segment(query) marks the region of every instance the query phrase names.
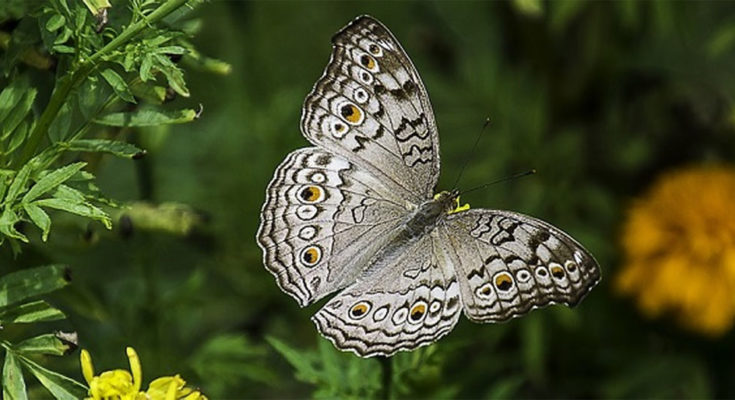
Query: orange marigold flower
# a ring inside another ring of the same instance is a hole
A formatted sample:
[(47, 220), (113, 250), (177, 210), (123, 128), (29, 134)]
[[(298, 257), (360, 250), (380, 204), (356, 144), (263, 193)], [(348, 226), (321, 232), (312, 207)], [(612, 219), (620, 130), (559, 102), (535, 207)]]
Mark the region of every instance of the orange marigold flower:
[(625, 259), (624, 264), (616, 279), (615, 286), (622, 293), (636, 296), (638, 307), (647, 315), (653, 317), (665, 313), (673, 314), (685, 327), (712, 336), (721, 335), (731, 328), (735, 319), (735, 202), (735, 169), (723, 166), (702, 166), (683, 169), (664, 174), (652, 187), (646, 195), (634, 202), (623, 227), (622, 238)]

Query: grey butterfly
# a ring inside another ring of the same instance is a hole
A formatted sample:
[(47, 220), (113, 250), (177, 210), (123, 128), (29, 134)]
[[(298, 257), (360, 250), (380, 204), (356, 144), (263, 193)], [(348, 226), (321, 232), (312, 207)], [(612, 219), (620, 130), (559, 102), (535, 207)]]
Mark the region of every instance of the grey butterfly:
[(281, 163), (267, 189), (257, 240), (264, 253), (264, 263), (282, 289), (303, 307), (339, 290), (312, 318), (320, 332), (340, 349), (350, 350), (362, 357), (391, 355), (400, 350), (410, 350), (433, 342), (453, 329), (462, 311), (473, 322), (498, 322), (523, 315), (533, 309), (556, 303), (575, 305), (600, 281), (600, 269), (592, 255), (570, 236), (543, 221), (514, 212), (482, 209), (459, 211), (458, 191), (434, 193), (440, 170), (438, 133), (428, 95), (412, 62), (387, 27), (371, 17), (361, 15), (333, 36), (333, 51), (326, 70), (304, 102), (300, 130), (314, 146), (295, 150)]

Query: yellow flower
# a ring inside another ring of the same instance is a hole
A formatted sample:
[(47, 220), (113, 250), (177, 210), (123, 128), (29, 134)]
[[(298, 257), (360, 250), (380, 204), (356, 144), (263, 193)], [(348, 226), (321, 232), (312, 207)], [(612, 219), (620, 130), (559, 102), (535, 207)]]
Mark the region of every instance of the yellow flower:
[(129, 361), (131, 372), (119, 369), (105, 372), (98, 376), (94, 376), (94, 370), (90, 354), (85, 350), (81, 350), (80, 359), (83, 376), (89, 385), (88, 400), (208, 400), (199, 390), (186, 387), (186, 382), (178, 375), (158, 378), (153, 381), (146, 392), (141, 392), (142, 372), (140, 361), (134, 349), (129, 346), (126, 350)]
[(629, 211), (622, 233), (622, 242), (625, 258), (623, 267), (616, 279), (616, 289), (622, 293), (636, 296), (639, 308), (647, 315), (653, 317), (667, 313), (675, 316), (686, 327), (711, 336), (721, 335), (731, 328), (735, 319), (735, 202), (735, 169), (723, 166), (703, 166), (672, 171), (659, 179), (645, 196), (635, 202)]

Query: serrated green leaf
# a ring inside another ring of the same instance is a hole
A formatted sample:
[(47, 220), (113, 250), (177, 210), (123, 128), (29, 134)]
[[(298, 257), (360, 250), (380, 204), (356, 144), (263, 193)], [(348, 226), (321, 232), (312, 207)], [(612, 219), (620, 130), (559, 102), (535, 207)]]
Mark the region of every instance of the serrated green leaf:
[(55, 396), (57, 400), (76, 400), (87, 396), (87, 389), (79, 383), (71, 379), (53, 371), (46, 369), (35, 362), (19, 354), (20, 361), (39, 381), (48, 391)]
[(46, 22), (45, 27), (49, 32), (54, 32), (61, 28), (65, 23), (66, 21), (63, 15), (57, 14), (55, 14)]
[(187, 109), (171, 111), (165, 111), (150, 109), (142, 109), (137, 111), (128, 113), (111, 113), (94, 120), (98, 124), (121, 127), (132, 127), (153, 126), (169, 124), (177, 124), (190, 122), (197, 118), (197, 111), (191, 109)]
[(2, 398), (8, 400), (27, 400), (26, 386), (24, 381), (20, 364), (18, 360), (12, 351), (6, 351), (2, 377), (2, 392), (3, 394)]
[(105, 80), (112, 88), (116, 95), (117, 95), (125, 101), (129, 103), (136, 103), (136, 102), (126, 82), (117, 72), (109, 68), (104, 70), (100, 73)]
[(0, 323), (4, 324), (17, 323), (23, 323), (40, 322), (58, 320), (66, 318), (65, 314), (59, 310), (51, 306), (42, 300), (32, 302), (6, 308), (0, 311)]
[(65, 355), (77, 348), (76, 339), (74, 342), (62, 339), (64, 336), (68, 336), (68, 333), (58, 332), (54, 334), (45, 334), (27, 339), (17, 344), (13, 345), (13, 350), (26, 356), (39, 354), (60, 356)]
[(22, 200), (23, 203), (29, 203), (50, 191), (69, 179), (88, 164), (84, 162), (77, 162), (55, 170), (41, 178), (25, 195)]
[(16, 128), (24, 119), (30, 110), (35, 99), (37, 91), (34, 87), (26, 90), (22, 97), (18, 102), (7, 114), (2, 122), (0, 122), (0, 139), (5, 140)]
[(0, 217), (0, 233), (1, 233), (8, 237), (20, 240), (27, 243), (29, 241), (26, 236), (21, 233), (15, 229), (15, 224), (20, 221), (20, 217), (9, 207), (7, 206)]
[(80, 204), (85, 202), (86, 200), (85, 194), (69, 186), (61, 184), (58, 188), (53, 197), (61, 199), (67, 200), (75, 204)]
[(0, 277), (0, 307), (4, 307), (16, 303), (20, 302), (28, 298), (40, 295), (57, 290), (64, 287), (70, 283), (69, 271), (68, 267), (61, 265), (47, 265), (49, 266), (36, 267), (13, 272)]
[(50, 230), (51, 220), (47, 213), (39, 207), (34, 204), (27, 203), (23, 205), (24, 209), (30, 218), (32, 222), (42, 230), (42, 239), (44, 242), (47, 241)]
[(5, 197), (0, 204), (5, 204), (9, 206), (14, 202), (17, 197), (25, 188), (29, 180), (30, 175), (33, 165), (30, 161), (21, 168), (15, 176), (7, 192)]
[(81, 139), (67, 143), (63, 143), (62, 146), (68, 150), (72, 151), (91, 152), (99, 152), (112, 154), (124, 158), (139, 158), (145, 155), (145, 151), (131, 144), (123, 142), (103, 139)]
[(175, 91), (180, 95), (187, 98), (190, 95), (185, 83), (182, 71), (167, 57), (159, 54), (154, 54), (153, 57), (155, 58), (158, 68), (165, 76), (169, 85)]
[(111, 220), (105, 212), (89, 203), (77, 204), (66, 199), (54, 198), (47, 199), (42, 199), (35, 202), (35, 204), (41, 207), (46, 207), (60, 210), (99, 221), (108, 229), (112, 228)]

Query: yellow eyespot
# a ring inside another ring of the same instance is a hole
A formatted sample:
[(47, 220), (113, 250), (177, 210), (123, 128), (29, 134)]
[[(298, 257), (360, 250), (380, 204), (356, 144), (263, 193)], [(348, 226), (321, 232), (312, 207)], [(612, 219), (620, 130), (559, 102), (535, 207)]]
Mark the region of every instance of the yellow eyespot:
[(359, 319), (363, 317), (367, 314), (370, 309), (371, 305), (367, 301), (362, 301), (352, 306), (349, 312), (350, 316), (354, 319)]
[(366, 54), (363, 54), (360, 58), (360, 64), (369, 70), (373, 70), (376, 66), (376, 63), (374, 59), (370, 56)]
[(304, 249), (301, 254), (301, 260), (305, 265), (310, 267), (316, 265), (320, 261), (321, 257), (321, 249), (316, 246), (311, 246)]
[(317, 186), (312, 185), (305, 187), (299, 191), (299, 198), (305, 202), (309, 203), (313, 203), (318, 201), (323, 198), (323, 192), (321, 188)]
[(423, 302), (419, 302), (419, 303), (415, 305), (411, 308), (410, 315), (410, 320), (414, 322), (418, 321), (423, 317), (426, 312), (426, 304)]
[(345, 104), (340, 109), (340, 113), (342, 117), (346, 120), (351, 123), (356, 124), (360, 122), (362, 118), (362, 112), (355, 105), (349, 104)]
[(550, 266), (550, 270), (551, 274), (554, 278), (561, 279), (565, 276), (563, 268), (560, 265), (556, 264)]
[(494, 279), (495, 285), (499, 290), (504, 291), (508, 291), (512, 287), (513, 283), (512, 277), (507, 273), (503, 272), (498, 274)]

